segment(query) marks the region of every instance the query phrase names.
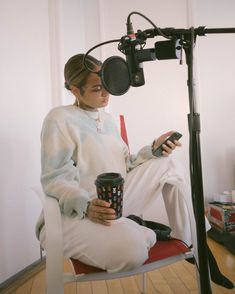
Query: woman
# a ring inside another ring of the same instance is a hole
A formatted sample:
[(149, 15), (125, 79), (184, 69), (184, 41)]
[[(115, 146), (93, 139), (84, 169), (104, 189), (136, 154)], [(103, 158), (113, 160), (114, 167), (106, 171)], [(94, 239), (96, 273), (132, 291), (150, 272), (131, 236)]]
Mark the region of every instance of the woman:
[[(101, 109), (108, 105), (109, 99), (109, 94), (102, 86), (99, 76), (95, 73), (99, 71), (101, 63), (91, 56), (87, 56), (86, 63), (91, 72), (83, 66), (83, 54), (79, 54), (70, 58), (65, 66), (64, 74), (65, 78), (65, 86), (75, 97), (75, 105), (61, 106), (51, 110), (45, 119), (42, 130), (42, 168), (41, 181), (44, 191), (47, 195), (58, 199), (62, 214), (62, 221), (64, 244), (64, 256), (78, 259), (84, 263), (104, 269), (110, 272), (115, 272), (129, 270), (142, 264), (148, 257), (148, 251), (156, 243), (156, 236), (153, 231), (136, 223), (125, 217), (115, 221), (116, 215), (109, 203), (97, 198), (95, 180), (99, 174), (107, 172), (116, 172), (121, 174), (125, 180), (124, 193), (123, 216), (131, 214), (141, 215), (162, 193), (172, 232), (172, 236), (181, 239), (189, 245), (197, 243), (192, 239), (195, 228), (189, 183), (183, 169), (168, 156), (180, 143), (176, 141), (164, 146), (163, 156), (156, 158), (152, 153), (172, 132), (164, 134), (155, 140), (153, 144), (142, 148), (137, 155), (130, 155), (128, 148), (121, 138), (112, 117)], [(43, 247), (45, 243), (45, 232), (42, 223), (38, 223), (38, 235)]]

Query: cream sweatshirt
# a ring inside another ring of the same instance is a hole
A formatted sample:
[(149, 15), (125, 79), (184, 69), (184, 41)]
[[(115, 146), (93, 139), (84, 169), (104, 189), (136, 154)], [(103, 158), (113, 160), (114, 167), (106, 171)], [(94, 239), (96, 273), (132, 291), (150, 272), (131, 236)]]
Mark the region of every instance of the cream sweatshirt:
[[(60, 206), (61, 212), (70, 217), (77, 217), (82, 219), (86, 210), (88, 201), (96, 197), (95, 179), (99, 174), (109, 172), (116, 172), (121, 174), (124, 179), (129, 171), (149, 159), (153, 157), (150, 145), (142, 148), (137, 155), (130, 155), (128, 147), (121, 138), (119, 130), (114, 120), (111, 115), (101, 110), (94, 112), (85, 111), (74, 105), (56, 107), (50, 111), (46, 117), (43, 124), (41, 136), (41, 184), (46, 195), (57, 198)], [(37, 238), (44, 223), (42, 213), (36, 225), (36, 232)]]

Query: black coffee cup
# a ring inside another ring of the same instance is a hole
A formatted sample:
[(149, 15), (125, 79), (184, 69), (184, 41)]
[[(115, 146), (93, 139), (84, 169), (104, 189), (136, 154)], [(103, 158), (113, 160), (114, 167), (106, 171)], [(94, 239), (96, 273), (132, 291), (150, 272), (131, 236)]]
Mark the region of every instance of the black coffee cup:
[(123, 188), (124, 180), (121, 175), (122, 174), (110, 172), (112, 173), (105, 173), (98, 175), (97, 179), (96, 179), (95, 183), (97, 190), (97, 195), (99, 199), (104, 200), (110, 203), (110, 207), (114, 209), (116, 212), (116, 219), (122, 217), (123, 199)]

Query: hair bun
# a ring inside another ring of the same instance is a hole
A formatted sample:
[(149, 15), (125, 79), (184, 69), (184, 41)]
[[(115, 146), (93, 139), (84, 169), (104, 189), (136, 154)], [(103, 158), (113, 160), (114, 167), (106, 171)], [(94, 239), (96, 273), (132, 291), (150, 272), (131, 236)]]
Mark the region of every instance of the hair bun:
[(70, 90), (70, 88), (69, 84), (65, 81), (64, 85), (67, 90)]

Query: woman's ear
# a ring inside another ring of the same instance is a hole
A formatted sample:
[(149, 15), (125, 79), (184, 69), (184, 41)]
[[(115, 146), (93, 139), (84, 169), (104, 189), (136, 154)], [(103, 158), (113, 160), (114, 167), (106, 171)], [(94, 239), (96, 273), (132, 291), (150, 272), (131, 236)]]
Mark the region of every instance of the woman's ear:
[(70, 87), (71, 92), (73, 93), (75, 97), (79, 97), (81, 94), (80, 89), (72, 85)]

